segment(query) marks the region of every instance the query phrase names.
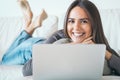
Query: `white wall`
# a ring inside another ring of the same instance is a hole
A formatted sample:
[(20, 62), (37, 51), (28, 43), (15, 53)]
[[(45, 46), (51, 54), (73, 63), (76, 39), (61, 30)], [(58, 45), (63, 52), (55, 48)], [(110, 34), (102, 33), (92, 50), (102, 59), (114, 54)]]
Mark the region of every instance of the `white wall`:
[(120, 9), (120, 0), (89, 0), (96, 4), (97, 7), (101, 9)]
[[(68, 5), (69, 7), (69, 2), (73, 0), (28, 0), (32, 10), (34, 13), (35, 14), (39, 14), (40, 10), (43, 8), (50, 14), (54, 14), (52, 15), (56, 14), (59, 14), (63, 12), (64, 12), (67, 7)], [(0, 0), (0, 8), (1, 12), (0, 10), (0, 16), (17, 16), (22, 15), (20, 8), (17, 3), (17, 0)]]
[[(66, 11), (66, 10), (69, 5), (73, 0), (28, 0), (32, 9), (34, 13), (35, 14), (39, 14), (39, 10), (40, 12), (41, 8), (45, 8), (46, 11), (50, 14), (54, 14), (58, 15)], [(17, 0), (0, 0), (0, 16), (17, 16), (22, 15), (21, 11), (17, 3)], [(120, 8), (120, 0), (90, 0), (96, 4), (97, 7), (98, 5), (98, 8), (103, 9), (113, 9)]]

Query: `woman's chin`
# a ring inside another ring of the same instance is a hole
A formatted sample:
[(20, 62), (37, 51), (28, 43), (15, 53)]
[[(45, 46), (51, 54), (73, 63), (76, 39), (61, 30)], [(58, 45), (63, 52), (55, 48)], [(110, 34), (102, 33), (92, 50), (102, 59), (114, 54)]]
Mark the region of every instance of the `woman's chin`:
[(74, 43), (82, 43), (83, 40), (73, 40)]

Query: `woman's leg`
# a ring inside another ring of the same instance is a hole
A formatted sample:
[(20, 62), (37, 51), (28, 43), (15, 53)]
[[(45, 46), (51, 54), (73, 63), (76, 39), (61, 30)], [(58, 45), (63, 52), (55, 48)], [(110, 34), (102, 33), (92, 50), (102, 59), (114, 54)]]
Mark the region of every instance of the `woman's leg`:
[(45, 39), (43, 38), (30, 38), (28, 39), (22, 43), (13, 50), (8, 54), (4, 55), (4, 58), (3, 56), (1, 64), (4, 65), (22, 65), (26, 63), (26, 61), (30, 60), (32, 56), (32, 46), (35, 44), (40, 43), (40, 44), (44, 42)]
[[(25, 30), (21, 32), (19, 36), (18, 34), (18, 36), (15, 40), (11, 45), (8, 50), (4, 53), (2, 60), (3, 61), (5, 61), (5, 59), (9, 58), (9, 55), (13, 55), (13, 53), (16, 54), (18, 54), (18, 52), (14, 50), (17, 50), (19, 47), (18, 46), (25, 41), (30, 38), (31, 38), (31, 34), (30, 36)], [(18, 0), (19, 5), (23, 13), (24, 20), (25, 22), (25, 26), (28, 27), (31, 23), (33, 15), (29, 5), (27, 1), (25, 0)], [(18, 48), (17, 49), (17, 47), (18, 47)], [(6, 59), (6, 61), (7, 61), (7, 60)]]
[[(37, 27), (40, 26), (41, 26), (42, 21), (47, 17), (47, 15), (43, 9), (39, 16), (38, 15), (32, 23), (30, 19), (30, 24), (28, 24), (29, 22), (29, 20), (28, 20), (26, 25), (30, 25), (25, 27), (25, 31), (22, 32), (11, 46), (7, 52), (5, 54), (2, 59), (2, 64), (23, 64), (28, 60), (31, 58), (32, 52), (31, 54), (31, 49), (32, 45), (38, 42), (44, 41), (43, 37), (41, 40), (41, 38), (37, 39), (39, 38), (30, 38), (31, 36), (29, 34), (33, 35), (32, 34)], [(26, 2), (26, 0), (19, 0), (23, 3), (25, 1), (24, 5)], [(29, 15), (31, 15), (31, 13), (29, 13), (31, 11), (28, 11), (28, 16)], [(27, 1), (27, 5), (28, 7), (28, 3)], [(23, 9), (27, 9), (25, 8), (23, 7)], [(24, 15), (24, 12), (23, 13)]]
[[(25, 22), (25, 26), (28, 27), (31, 23), (33, 15), (28, 2), (25, 0), (18, 0), (18, 2), (23, 13), (24, 20)], [(11, 45), (9, 49), (8, 49), (6, 53), (9, 53), (15, 48), (19, 45), (26, 40), (32, 36), (30, 35), (24, 31), (23, 30), (20, 34)]]
[(43, 20), (45, 20), (47, 17), (47, 12), (46, 14), (45, 10), (42, 10), (39, 15), (35, 17), (35, 18), (28, 27), (25, 28), (26, 32), (31, 35), (32, 35), (35, 29), (39, 27), (41, 27)]
[(41, 26), (43, 20), (47, 18), (47, 12), (46, 14), (45, 10), (42, 10), (39, 15), (40, 16), (37, 16), (32, 22), (33, 14), (29, 5), (28, 1), (26, 0), (18, 0), (18, 2), (22, 10), (24, 16), (25, 22), (26, 26), (25, 24), (26, 28), (25, 26), (25, 30), (28, 34), (32, 35), (34, 31), (36, 28)]
[(25, 23), (25, 27), (29, 27), (30, 23), (31, 24), (33, 16), (33, 14), (29, 4), (27, 0), (19, 0), (17, 1), (20, 7), (23, 14), (24, 19)]

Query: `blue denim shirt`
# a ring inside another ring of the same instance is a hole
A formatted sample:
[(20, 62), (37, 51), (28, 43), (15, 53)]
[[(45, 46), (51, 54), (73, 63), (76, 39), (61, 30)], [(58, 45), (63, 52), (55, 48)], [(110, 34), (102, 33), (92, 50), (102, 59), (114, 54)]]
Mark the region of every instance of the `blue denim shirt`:
[(34, 38), (27, 33), (26, 31), (22, 31), (20, 34), (12, 44), (10, 47), (3, 56), (2, 61), (0, 64), (9, 65), (13, 65), (13, 64), (17, 65), (21, 65), (25, 63), (26, 63), (26, 61), (30, 60), (32, 56), (32, 46), (37, 43), (43, 43), (45, 40), (45, 38), (39, 38), (41, 37), (37, 38)]

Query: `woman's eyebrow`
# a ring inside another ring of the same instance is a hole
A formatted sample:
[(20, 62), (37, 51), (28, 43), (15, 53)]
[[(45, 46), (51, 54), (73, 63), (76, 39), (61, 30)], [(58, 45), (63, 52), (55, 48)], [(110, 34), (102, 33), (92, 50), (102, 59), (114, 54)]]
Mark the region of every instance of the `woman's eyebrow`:
[[(81, 19), (77, 19), (80, 20), (89, 20), (89, 18), (79, 18)], [(75, 20), (75, 18), (69, 18), (67, 19), (71, 19)]]
[(82, 18), (79, 20), (89, 20), (89, 18)]

